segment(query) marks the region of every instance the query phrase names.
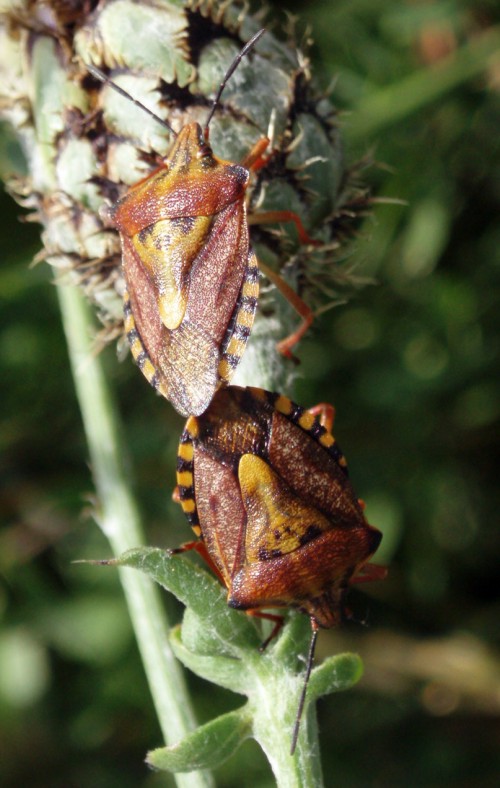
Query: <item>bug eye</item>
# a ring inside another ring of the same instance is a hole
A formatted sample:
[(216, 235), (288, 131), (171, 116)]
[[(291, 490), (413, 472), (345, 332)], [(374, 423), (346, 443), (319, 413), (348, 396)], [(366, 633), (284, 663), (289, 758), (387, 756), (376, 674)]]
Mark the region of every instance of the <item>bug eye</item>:
[(200, 164), (203, 170), (211, 170), (216, 164), (211, 148), (208, 146), (202, 146), (199, 150), (197, 154), (197, 159)]

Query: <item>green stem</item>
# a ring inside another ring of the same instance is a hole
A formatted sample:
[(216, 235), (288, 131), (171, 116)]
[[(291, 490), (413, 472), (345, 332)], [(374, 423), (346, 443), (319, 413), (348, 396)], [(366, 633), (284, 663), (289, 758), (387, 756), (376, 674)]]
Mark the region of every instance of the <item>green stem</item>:
[(292, 685), (290, 675), (277, 670), (278, 660), (274, 659), (267, 660), (262, 654), (255, 654), (253, 674), (257, 677), (257, 691), (252, 703), (255, 735), (270, 762), (278, 788), (319, 788), (323, 786), (315, 704), (311, 704), (302, 720), (298, 742), (294, 756), (290, 756), (291, 736), (299, 697), (302, 687), (302, 676), (296, 676)]
[[(115, 405), (103, 374), (101, 364), (91, 347), (92, 323), (90, 308), (78, 288), (62, 284), (57, 287), (74, 380), (88, 443), (94, 480), (100, 504), (98, 516), (100, 526), (107, 537), (115, 556), (144, 543), (138, 510), (131, 494)], [(169, 744), (175, 743), (196, 727), (182, 670), (172, 653), (168, 638), (168, 623), (162, 606), (158, 589), (146, 575), (123, 567), (120, 576), (135, 633), (163, 734)], [(193, 772), (176, 776), (177, 784), (186, 788), (200, 788), (213, 785), (210, 774), (205, 772)]]
[(372, 93), (354, 108), (349, 126), (349, 137), (351, 144), (367, 138), (373, 138), (396, 123), (440, 98), (462, 83), (481, 74), (487, 68), (488, 62), (500, 51), (500, 28), (492, 27), (432, 67), (427, 67), (413, 73), (400, 81)]

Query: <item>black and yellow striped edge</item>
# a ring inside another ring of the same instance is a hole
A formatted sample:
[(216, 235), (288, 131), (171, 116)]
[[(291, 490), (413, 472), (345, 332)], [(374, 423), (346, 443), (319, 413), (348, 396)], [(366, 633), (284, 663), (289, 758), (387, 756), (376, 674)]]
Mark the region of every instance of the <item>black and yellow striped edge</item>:
[[(252, 399), (269, 405), (307, 433), (328, 452), (345, 474), (348, 475), (347, 462), (333, 435), (321, 425), (319, 419), (284, 395), (270, 392), (259, 388), (250, 387), (245, 391)], [(199, 434), (198, 422), (196, 417), (190, 416), (187, 421), (179, 442), (176, 473), (179, 502), (196, 536), (201, 537), (202, 533), (197, 510), (194, 480), (194, 444)]]
[(256, 255), (251, 251), (249, 258), (244, 280), (221, 350), (221, 359), (218, 370), (218, 375), (221, 382), (227, 384), (234, 373), (244, 353), (253, 325), (259, 294), (259, 270)]
[[(233, 375), (244, 353), (252, 328), (258, 301), (259, 289), (259, 272), (258, 265), (255, 255), (251, 253), (244, 281), (224, 340), (221, 349), (221, 358), (218, 369), (218, 376), (221, 383), (227, 384)], [(161, 379), (144, 345), (136, 325), (128, 291), (125, 289), (123, 304), (125, 331), (132, 355), (139, 368), (153, 388), (158, 391), (161, 386)]]
[(179, 442), (176, 473), (178, 494), (180, 504), (196, 536), (201, 537), (202, 535), (196, 505), (194, 483), (194, 441), (198, 434), (198, 424), (195, 417), (190, 417), (187, 421)]
[(262, 389), (250, 387), (248, 390), (255, 399), (267, 402), (276, 410), (307, 433), (328, 452), (344, 472), (348, 475), (347, 461), (331, 432), (322, 426), (318, 418), (282, 394), (272, 393)]
[(137, 328), (133, 314), (129, 293), (125, 289), (123, 305), (125, 331), (132, 355), (138, 366), (150, 384), (157, 391), (160, 386), (160, 378), (145, 348)]

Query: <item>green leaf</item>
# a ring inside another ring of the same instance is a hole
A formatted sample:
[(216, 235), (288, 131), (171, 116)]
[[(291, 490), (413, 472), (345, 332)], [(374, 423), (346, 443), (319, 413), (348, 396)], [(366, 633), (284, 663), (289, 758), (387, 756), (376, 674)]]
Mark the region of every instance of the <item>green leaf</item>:
[(363, 673), (363, 664), (359, 655), (351, 653), (346, 653), (333, 656), (327, 659), (318, 667), (312, 670), (308, 688), (308, 698), (312, 700), (325, 695), (340, 691), (346, 690), (350, 688), (359, 681)]
[(255, 686), (254, 674), (248, 671), (246, 664), (241, 659), (218, 656), (204, 655), (192, 652), (184, 646), (181, 636), (181, 627), (176, 627), (171, 631), (170, 642), (175, 655), (183, 664), (199, 676), (240, 694), (247, 694)]
[(203, 613), (208, 606), (211, 611), (223, 612), (225, 605), (223, 590), (216, 580), (201, 568), (197, 566), (184, 555), (178, 555), (159, 548), (141, 547), (129, 550), (110, 562), (114, 565), (130, 567), (142, 571), (173, 594), (186, 605), (192, 607), (196, 612)]
[(276, 640), (271, 642), (265, 652), (271, 653), (273, 657), (289, 669), (295, 671), (303, 669), (303, 656), (307, 651), (311, 636), (311, 626), (309, 618), (303, 614), (297, 611), (293, 611), (284, 625), (282, 630)]
[[(209, 625), (206, 616), (200, 616), (190, 608), (186, 608), (182, 620), (182, 643), (189, 651), (207, 656), (219, 656), (230, 657), (239, 656), (240, 647), (248, 646), (257, 649), (260, 641), (252, 621), (248, 621), (248, 617), (243, 617), (244, 629), (248, 628), (247, 637), (241, 638), (242, 633), (237, 631), (235, 640), (230, 643), (220, 638), (216, 628)], [(245, 616), (241, 612), (239, 616)]]
[(211, 631), (210, 639), (219, 639), (224, 644), (226, 653), (238, 655), (240, 646), (248, 646), (255, 647), (259, 642), (254, 623), (245, 615), (233, 610), (227, 606), (225, 590), (216, 579), (183, 555), (173, 554), (158, 548), (138, 548), (129, 551), (112, 562), (116, 565), (134, 568), (146, 573), (154, 580), (176, 596), (179, 600), (196, 614), (206, 630)]
[(232, 755), (235, 751), (251, 734), (252, 724), (246, 705), (240, 709), (221, 716), (201, 727), (177, 744), (169, 747), (159, 748), (149, 753), (146, 760), (149, 765), (156, 769), (174, 772), (184, 772), (216, 767)]

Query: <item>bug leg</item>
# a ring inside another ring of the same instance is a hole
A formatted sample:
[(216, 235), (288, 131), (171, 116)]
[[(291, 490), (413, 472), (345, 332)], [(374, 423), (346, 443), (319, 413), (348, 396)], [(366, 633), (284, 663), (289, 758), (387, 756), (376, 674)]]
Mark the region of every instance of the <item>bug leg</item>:
[(350, 585), (374, 581), (386, 579), (388, 572), (387, 567), (377, 564), (365, 564), (357, 571), (360, 573), (352, 577), (349, 581)]
[(294, 357), (291, 350), (300, 340), (310, 327), (314, 319), (314, 313), (310, 308), (280, 275), (276, 273), (266, 265), (259, 261), (259, 266), (261, 270), (266, 276), (279, 290), (282, 294), (289, 302), (302, 319), (302, 321), (298, 328), (290, 335), (277, 343), (277, 350), (286, 357), (293, 359)]
[(198, 541), (194, 540), (189, 542), (184, 543), (178, 547), (169, 549), (169, 553), (172, 555), (182, 554), (182, 553), (194, 550), (197, 552), (199, 552), (197, 548)]
[(268, 162), (272, 154), (265, 156), (263, 155), (270, 143), (269, 137), (261, 137), (255, 144), (241, 162), (242, 166), (255, 172), (265, 166)]
[(308, 412), (315, 416), (319, 417), (320, 424), (329, 432), (332, 433), (335, 416), (335, 408), (331, 404), (322, 402), (308, 409)]
[[(274, 211), (267, 211), (250, 214), (248, 217), (248, 224), (268, 224), (294, 222), (301, 243), (305, 245), (322, 246), (323, 242), (312, 238), (307, 232), (299, 216), (291, 210), (276, 210)], [(255, 164), (251, 169), (256, 169)]]
[(220, 581), (222, 585), (226, 586), (226, 584), (219, 570), (213, 561), (208, 551), (204, 541), (202, 539), (198, 540), (194, 540), (183, 544), (176, 548), (172, 549), (169, 551), (171, 555), (178, 555), (192, 550), (200, 555), (207, 565), (214, 573)]
[[(296, 330), (277, 344), (278, 351), (287, 358), (294, 359), (291, 349), (297, 344), (313, 322), (314, 315), (311, 309), (284, 279), (263, 263), (259, 262), (261, 270), (280, 291), (302, 318), (302, 322)], [(289, 222), (294, 222), (301, 243), (307, 245), (321, 246), (322, 242), (314, 239), (308, 234), (299, 216), (294, 212), (287, 210), (276, 210), (249, 214), (248, 219), (248, 224), (284, 223)]]
[(259, 651), (262, 652), (266, 649), (269, 644), (277, 635), (283, 626), (284, 620), (283, 616), (263, 612), (259, 609), (251, 609), (244, 611), (250, 616), (270, 621), (274, 623), (274, 626), (269, 636), (263, 641), (259, 647)]

